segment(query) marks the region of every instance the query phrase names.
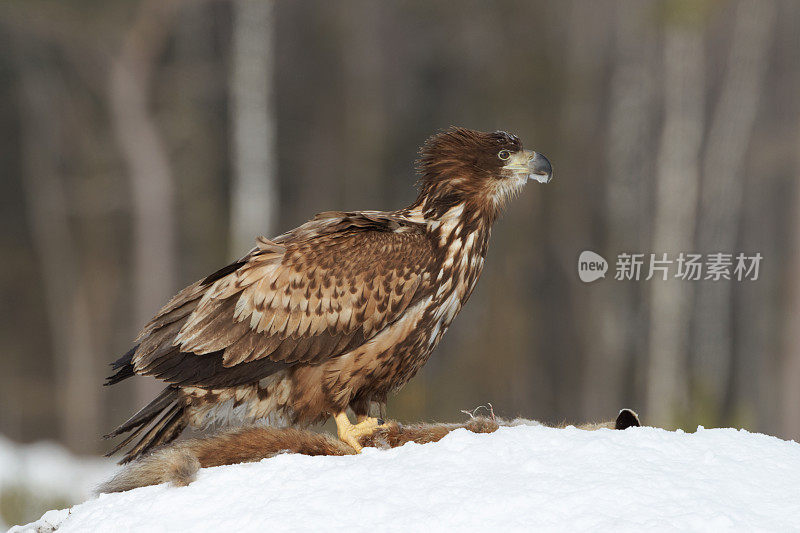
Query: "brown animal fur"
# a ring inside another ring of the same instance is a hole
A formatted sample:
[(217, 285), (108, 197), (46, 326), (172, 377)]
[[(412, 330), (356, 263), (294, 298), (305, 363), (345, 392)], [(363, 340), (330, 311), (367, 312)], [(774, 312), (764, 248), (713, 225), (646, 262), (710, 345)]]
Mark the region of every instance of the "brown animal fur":
[[(218, 466), (260, 461), (282, 453), (295, 453), (313, 456), (323, 455), (332, 456), (352, 455), (356, 453), (353, 448), (330, 435), (291, 428), (282, 429), (258, 426), (251, 426), (222, 432), (208, 437), (188, 440), (165, 446), (129, 464), (110, 480), (98, 487), (97, 492), (102, 493), (127, 491), (135, 488), (169, 482), (177, 486), (186, 486), (194, 480), (199, 469)], [(539, 423), (523, 419), (507, 420), (482, 417), (475, 417), (464, 423), (458, 424), (441, 423), (404, 425), (392, 422), (372, 435), (361, 439), (362, 446), (389, 449), (411, 442), (422, 444), (437, 442), (453, 430), (466, 429), (474, 433), (492, 433), (500, 427), (535, 424)], [(623, 409), (615, 421), (585, 424), (577, 427), (584, 430), (611, 429), (622, 429), (640, 425), (637, 414), (628, 409)]]
[(197, 471), (203, 466), (200, 462), (192, 449), (182, 446), (191, 442), (190, 441), (160, 448), (125, 467), (112, 478), (98, 487), (95, 492), (101, 493), (122, 492), (134, 488), (170, 482), (177, 486), (185, 486), (195, 480)]

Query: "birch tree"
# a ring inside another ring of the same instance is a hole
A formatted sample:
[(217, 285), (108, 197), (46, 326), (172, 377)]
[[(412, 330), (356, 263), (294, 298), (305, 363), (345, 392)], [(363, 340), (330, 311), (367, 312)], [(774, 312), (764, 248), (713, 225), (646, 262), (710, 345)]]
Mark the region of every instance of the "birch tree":
[(62, 153), (59, 100), (63, 85), (61, 78), (45, 59), (42, 46), (33, 43), (22, 50), (33, 53), (19, 62), (23, 179), (27, 215), (43, 284), (56, 379), (56, 406), (62, 439), (73, 450), (83, 452), (96, 450), (100, 425), (99, 377), (96, 365), (97, 353), (90, 327), (90, 307), (84, 276), (88, 274), (81, 269), (77, 242), (69, 220), (68, 194), (60, 168)]
[[(680, 252), (693, 251), (699, 181), (704, 112), (705, 56), (703, 28), (705, 6), (701, 3), (672, 2), (673, 13), (666, 25), (663, 49), (663, 76), (664, 120), (657, 159), (655, 209), (652, 250), (658, 254), (669, 253), (673, 258)], [(688, 397), (687, 374), (692, 283), (674, 279), (649, 284), (651, 298), (647, 398), (648, 418), (656, 425), (674, 424), (676, 411), (684, 411)]]
[[(786, 310), (786, 318), (784, 324), (784, 351), (781, 372), (781, 392), (780, 397), (782, 406), (781, 419), (780, 423), (782, 436), (796, 441), (800, 440), (800, 279), (797, 275), (800, 270), (800, 179), (795, 179), (795, 190), (793, 202), (792, 234), (793, 238), (788, 247), (793, 250), (788, 271), (793, 275), (787, 276), (788, 288), (788, 304)], [(797, 154), (800, 154), (800, 120), (796, 131), (798, 146)], [(796, 162), (797, 168), (796, 173), (800, 178), (800, 157)]]
[[(775, 3), (752, 0), (740, 0), (736, 5), (735, 17), (725, 74), (721, 84), (720, 94), (713, 111), (703, 162), (703, 169), (698, 219), (697, 241), (699, 251), (734, 253), (738, 237), (738, 222), (741, 218), (744, 186), (743, 171), (747, 149), (752, 133), (761, 94), (764, 86), (768, 55), (776, 16)], [(726, 281), (714, 283), (706, 281), (698, 285), (693, 318), (695, 335), (694, 346), (696, 358), (696, 387), (713, 412), (721, 408), (730, 382), (734, 338), (731, 315), (731, 283)]]
[(276, 130), (273, 99), (274, 43), (274, 26), (275, 8), (272, 0), (236, 0), (233, 4), (234, 15), (231, 76), (230, 81), (231, 108), (230, 116), (233, 150), (233, 178), (231, 188), (230, 235), (231, 255), (240, 256), (253, 246), (255, 237), (259, 235), (271, 235), (277, 221), (278, 191), (276, 171)]
[[(612, 76), (606, 145), (607, 179), (604, 203), (607, 220), (607, 237), (610, 253), (641, 250), (649, 242), (649, 183), (646, 177), (652, 155), (651, 132), (656, 102), (657, 40), (652, 20), (655, 4), (651, 2), (628, 1), (615, 4), (614, 41), (613, 53), (616, 59)], [(612, 401), (622, 401), (627, 368), (644, 349), (642, 304), (635, 283), (604, 283), (597, 287), (598, 315), (594, 355), (589, 358), (586, 370), (586, 399), (604, 397)], [(590, 403), (587, 408), (588, 416), (601, 416)], [(609, 257), (612, 277), (615, 257)]]
[(381, 33), (382, 12), (389, 7), (382, 3), (368, 0), (349, 2), (349, 9), (339, 9), (340, 29), (342, 33), (344, 100), (343, 126), (344, 132), (344, 165), (342, 195), (347, 208), (359, 208), (353, 201), (361, 202), (365, 205), (380, 206), (385, 199), (381, 196), (383, 165), (386, 160), (387, 133), (391, 130), (386, 113), (385, 88), (387, 58), (382, 49), (383, 42)]
[[(156, 62), (164, 48), (171, 19), (178, 6), (177, 0), (143, 0), (138, 6), (134, 21), (124, 36), (121, 48), (116, 56), (112, 59), (109, 84), (109, 98), (113, 130), (130, 178), (133, 225), (134, 321), (137, 328), (143, 326), (176, 290), (176, 227), (174, 197), (174, 182), (165, 146), (150, 108), (149, 92)], [(140, 378), (136, 380), (137, 400), (141, 403), (148, 402), (161, 385), (151, 379)]]

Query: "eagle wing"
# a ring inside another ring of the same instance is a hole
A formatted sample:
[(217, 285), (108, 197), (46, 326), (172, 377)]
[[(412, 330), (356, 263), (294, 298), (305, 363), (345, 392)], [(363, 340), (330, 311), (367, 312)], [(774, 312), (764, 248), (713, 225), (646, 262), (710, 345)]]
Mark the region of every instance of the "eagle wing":
[(203, 386), (226, 386), (255, 381), (283, 368), (298, 364), (315, 364), (350, 351), (372, 337), (399, 317), (419, 295), (433, 254), (430, 241), (420, 225), (387, 213), (371, 212), (349, 213), (323, 213), (308, 223), (272, 241), (262, 238), (247, 256), (183, 290), (170, 301), (141, 332), (132, 360), (136, 373), (151, 375), (175, 384)]

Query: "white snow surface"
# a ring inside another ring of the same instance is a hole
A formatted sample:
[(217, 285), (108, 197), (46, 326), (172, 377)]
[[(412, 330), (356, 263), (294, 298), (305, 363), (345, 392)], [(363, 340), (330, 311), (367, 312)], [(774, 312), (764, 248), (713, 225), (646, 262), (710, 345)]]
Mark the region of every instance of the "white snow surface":
[(493, 434), (476, 434), (457, 429), (438, 443), (420, 445), (412, 443), (390, 450), (366, 449), (358, 456), (330, 457), (282, 455), (256, 463), (201, 469), (197, 481), (186, 487), (154, 486), (101, 496), (66, 510), (49, 512), (39, 521), (10, 531), (112, 531), (116, 532), (223, 531), (524, 531), (532, 529), (550, 531), (646, 531), (800, 530), (800, 444), (736, 429), (698, 429), (695, 433), (671, 432), (654, 428), (630, 428), (624, 431), (559, 429), (537, 426), (503, 427)]

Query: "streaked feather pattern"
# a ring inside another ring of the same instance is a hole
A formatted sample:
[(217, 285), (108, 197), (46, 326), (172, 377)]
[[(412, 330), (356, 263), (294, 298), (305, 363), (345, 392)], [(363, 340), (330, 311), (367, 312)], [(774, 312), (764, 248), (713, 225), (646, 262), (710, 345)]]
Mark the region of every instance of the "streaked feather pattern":
[[(183, 291), (167, 304), (145, 328), (139, 338), (140, 344), (133, 357), (135, 371), (175, 382), (159, 370), (170, 366), (164, 358), (171, 358), (178, 364), (191, 365), (193, 359), (215, 353), (222, 353), (222, 365), (227, 368), (264, 358), (284, 364), (318, 363), (341, 354), (355, 339), (368, 340), (400, 316), (415, 297), (432, 256), (430, 240), (420, 225), (390, 214), (376, 212), (354, 213), (329, 212), (322, 214), (303, 226), (272, 241), (260, 237), (255, 248), (232, 269), (209, 284), (198, 282)], [(187, 381), (181, 374), (182, 383), (198, 386), (209, 385), (200, 379)]]

